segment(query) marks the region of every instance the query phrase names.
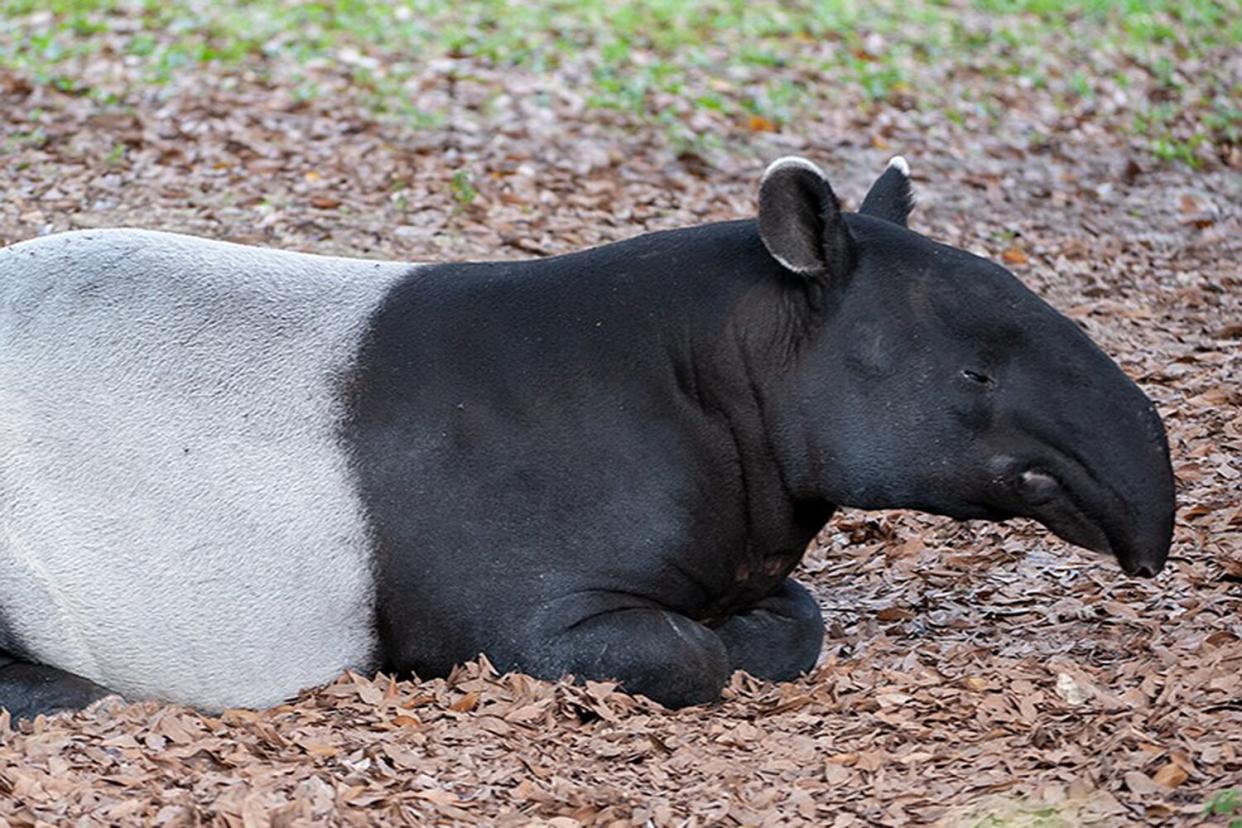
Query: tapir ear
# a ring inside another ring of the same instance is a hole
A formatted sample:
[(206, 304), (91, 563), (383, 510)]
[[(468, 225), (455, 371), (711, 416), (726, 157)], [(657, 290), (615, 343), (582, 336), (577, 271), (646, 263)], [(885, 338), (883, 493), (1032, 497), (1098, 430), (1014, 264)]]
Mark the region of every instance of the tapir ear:
[(853, 256), (852, 241), (836, 197), (823, 174), (815, 164), (802, 158), (786, 157), (773, 162), (767, 169), (760, 185), (758, 222), (761, 239), (771, 255), (787, 269), (809, 277), (822, 277), (843, 274), (849, 270)]
[(914, 200), (910, 182), (910, 172), (908, 164), (902, 156), (894, 156), (890, 161), (884, 173), (875, 181), (859, 209), (859, 213), (873, 216), (904, 226), (914, 205)]

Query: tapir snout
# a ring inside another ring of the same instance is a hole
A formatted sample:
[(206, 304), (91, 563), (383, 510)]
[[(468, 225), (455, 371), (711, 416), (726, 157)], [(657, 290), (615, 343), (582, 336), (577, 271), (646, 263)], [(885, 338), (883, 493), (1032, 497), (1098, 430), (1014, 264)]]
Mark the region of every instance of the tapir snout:
[(1057, 333), (1054, 354), (1035, 369), (1039, 376), (1021, 376), (1012, 399), (1006, 402), (1014, 435), (1010, 450), (998, 453), (992, 463), (993, 478), (999, 483), (998, 506), (1014, 514), (1034, 518), (1065, 540), (1085, 548), (1114, 555), (1125, 573), (1150, 578), (1163, 570), (1171, 543), (1176, 505), (1175, 485), (1165, 428), (1153, 402), (1073, 324), (1064, 319)]

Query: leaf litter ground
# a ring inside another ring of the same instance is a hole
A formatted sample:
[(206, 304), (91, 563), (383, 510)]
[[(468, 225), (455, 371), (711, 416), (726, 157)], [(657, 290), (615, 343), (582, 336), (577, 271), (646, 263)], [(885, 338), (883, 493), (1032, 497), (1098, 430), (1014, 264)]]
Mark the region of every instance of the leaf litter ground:
[[(535, 74), (464, 57), (425, 65), (414, 84), (452, 109), (446, 123), (415, 129), (358, 103), (345, 59), (313, 68), (325, 94), (309, 102), (290, 93), (279, 56), (201, 67), (156, 90), (126, 75), (134, 63), (106, 50), (72, 65), (77, 77), (115, 94), (103, 100), (12, 67), (0, 70), (0, 120), (6, 136), (0, 243), (73, 227), (141, 226), (314, 252), (404, 259), (503, 258), (563, 252), (648, 230), (753, 214), (754, 187), (765, 160), (796, 151), (822, 162), (846, 203), (854, 205), (892, 151), (910, 157), (921, 202), (912, 225), (935, 238), (1000, 259), (1094, 336), (1156, 400), (1170, 430), (1181, 504), (1171, 565), (1156, 581), (1126, 580), (1113, 563), (1068, 548), (1031, 523), (962, 524), (919, 514), (842, 512), (825, 528), (797, 574), (819, 596), (829, 627), (823, 661), (811, 677), (779, 686), (736, 675), (720, 704), (671, 713), (601, 682), (580, 687), (496, 673), (482, 660), (443, 680), (401, 682), (351, 674), (277, 709), (206, 715), (173, 705), (105, 703), (89, 711), (17, 724), (0, 715), (0, 819), (17, 826), (77, 823), (260, 825), (410, 823), (548, 824), (1080, 825), (1227, 824), (1200, 812), (1212, 795), (1242, 783), (1242, 298), (1238, 148), (1224, 142), (1195, 168), (1158, 161), (1126, 130), (1127, 107), (1056, 107), (1053, 87), (1031, 89), (988, 131), (893, 101), (869, 102), (822, 79), (825, 109), (791, 126), (709, 112), (698, 128), (723, 138), (712, 148), (686, 149), (636, 115), (585, 106), (573, 67)], [(1236, 82), (1239, 56), (1209, 55)]]

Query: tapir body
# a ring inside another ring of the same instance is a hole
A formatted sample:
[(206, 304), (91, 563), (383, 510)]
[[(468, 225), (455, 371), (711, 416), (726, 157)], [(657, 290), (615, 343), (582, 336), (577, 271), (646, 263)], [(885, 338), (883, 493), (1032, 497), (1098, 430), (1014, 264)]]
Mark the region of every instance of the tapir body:
[[(310, 256), (139, 230), (79, 231), (23, 242), (0, 252), (0, 704), (20, 714), (84, 703), (108, 690), (213, 708), (273, 705), (348, 668), (437, 675), (482, 652), (500, 667), (551, 677), (610, 678), (673, 706), (712, 700), (733, 668), (780, 680), (813, 666), (824, 630), (816, 602), (788, 576), (837, 505), (915, 507), (969, 519), (1031, 515), (1074, 542), (1114, 552), (1128, 571), (1152, 575), (1163, 565), (1172, 524), (1172, 481), (1163, 430), (1148, 400), (1082, 333), (996, 266), (906, 230), (910, 194), (903, 164), (888, 169), (857, 214), (840, 213), (826, 180), (804, 160), (775, 163), (761, 188), (760, 218), (657, 233), (570, 255), (535, 261), (417, 265)], [(1004, 401), (1007, 388), (1034, 382), (1030, 401)]]

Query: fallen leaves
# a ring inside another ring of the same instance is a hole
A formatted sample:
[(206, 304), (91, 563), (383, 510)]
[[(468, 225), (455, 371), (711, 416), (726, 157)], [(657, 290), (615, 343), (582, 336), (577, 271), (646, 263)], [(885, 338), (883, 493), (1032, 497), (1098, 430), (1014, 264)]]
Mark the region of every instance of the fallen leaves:
[(310, 197), (310, 202), (313, 207), (324, 210), (329, 210), (339, 208), (342, 203), (341, 199), (332, 196), (320, 194)]
[(471, 691), (466, 693), (450, 705), (450, 709), (456, 712), (468, 712), (474, 710), (478, 703), (479, 699), (479, 695), (478, 691)]
[(1091, 696), (1089, 689), (1076, 682), (1073, 677), (1065, 673), (1058, 673), (1055, 689), (1057, 693), (1068, 705), (1080, 705), (1086, 702)]
[(1010, 246), (1003, 250), (1001, 256), (1002, 260), (1008, 264), (1015, 265), (1024, 265), (1028, 263), (1028, 255), (1023, 249), (1017, 246)]
[(752, 115), (748, 117), (747, 126), (752, 132), (776, 132), (778, 128), (775, 122), (766, 117), (757, 115)]
[[(267, 711), (228, 711), (218, 719), (156, 703), (113, 707), (24, 724), (0, 745), (0, 789), (12, 795), (7, 815), (20, 823), (22, 813), (52, 822), (88, 807), (113, 819), (181, 820), (213, 817), (263, 826), (292, 819), (432, 820), (526, 824), (532, 819), (594, 825), (659, 813), (668, 825), (707, 811), (741, 822), (761, 822), (781, 814), (824, 824), (905, 823), (943, 818), (959, 803), (1022, 789), (1027, 807), (1118, 820), (1128, 796), (1144, 801), (1148, 815), (1179, 813), (1196, 764), (1220, 774), (1242, 767), (1242, 757), (1228, 738), (1159, 723), (1175, 709), (1194, 716), (1193, 693), (1231, 697), (1242, 656), (1238, 643), (1218, 648), (1195, 672), (1170, 676), (1183, 689), (1162, 703), (1159, 685), (1113, 714), (1068, 671), (1051, 672), (1035, 659), (996, 661), (989, 683), (967, 674), (954, 687), (951, 659), (910, 659), (894, 641), (873, 640), (868, 659), (830, 660), (811, 678), (781, 687), (738, 677), (731, 687), (733, 699), (715, 707), (673, 712), (621, 693), (609, 682), (575, 686), (495, 674), (486, 663), (466, 666), (449, 679), (415, 683), (350, 675), (295, 702)], [(391, 713), (419, 709), (419, 727), (395, 727)], [(1012, 768), (1034, 761), (1041, 769), (1036, 776), (1013, 777)], [(1125, 675), (1150, 675), (1142, 661), (1122, 667)], [(1110, 755), (1116, 777), (1098, 765), (1100, 755)], [(581, 718), (603, 706), (610, 717)], [(238, 797), (235, 782), (253, 792)], [(1069, 685), (1080, 695), (1062, 699)], [(1117, 691), (1119, 681), (1100, 679)]]
[(1180, 765), (1174, 762), (1170, 762), (1159, 769), (1153, 777), (1153, 781), (1157, 784), (1167, 788), (1174, 788), (1185, 782), (1189, 777), (1189, 773)]

